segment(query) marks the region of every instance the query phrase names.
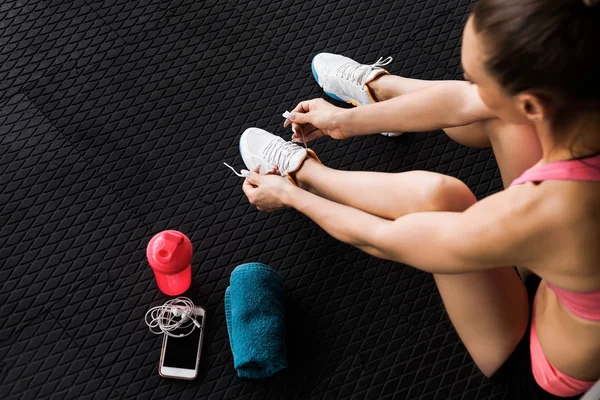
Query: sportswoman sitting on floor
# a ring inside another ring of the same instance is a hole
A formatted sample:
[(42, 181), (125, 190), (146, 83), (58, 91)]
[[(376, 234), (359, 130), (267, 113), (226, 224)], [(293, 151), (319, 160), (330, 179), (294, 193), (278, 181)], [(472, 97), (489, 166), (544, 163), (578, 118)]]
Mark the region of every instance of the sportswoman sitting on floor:
[[(370, 254), (432, 272), (452, 322), (477, 366), (493, 381), (508, 387), (515, 396), (527, 398), (579, 395), (600, 377), (600, 193), (600, 9), (581, 0), (480, 0), (465, 26), (461, 59), (467, 81), (419, 81), (390, 75), (379, 66), (361, 65), (341, 56), (322, 54), (315, 57), (312, 68), (319, 84), (332, 96), (364, 106), (342, 110), (320, 99), (299, 103), (290, 118), (298, 141), (303, 135), (308, 141), (326, 134), (336, 139), (381, 132), (427, 131), (442, 128), (453, 139), (468, 146), (493, 148), (507, 190), (478, 202), (464, 183), (451, 177), (423, 171), (393, 174), (337, 171), (322, 165), (313, 152), (253, 127), (245, 132), (239, 146), (248, 169), (262, 165), (262, 173), (272, 169), (286, 177), (253, 173), (242, 186), (251, 203), (266, 211), (288, 206), (302, 212), (335, 237)], [(524, 266), (542, 279), (527, 280), (527, 287), (513, 269), (512, 265)]]

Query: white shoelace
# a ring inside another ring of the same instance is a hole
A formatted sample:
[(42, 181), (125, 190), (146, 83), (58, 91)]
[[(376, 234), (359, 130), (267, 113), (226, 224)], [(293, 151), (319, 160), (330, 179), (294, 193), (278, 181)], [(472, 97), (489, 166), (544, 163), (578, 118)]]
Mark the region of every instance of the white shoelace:
[(247, 178), (250, 176), (250, 172), (248, 170), (242, 169), (239, 173), (231, 166), (225, 162), (222, 163), (227, 167), (232, 170), (235, 175), (242, 178)]
[[(263, 158), (273, 166), (277, 165), (283, 176), (286, 176), (289, 168), (289, 163), (294, 153), (301, 149), (299, 146), (294, 143), (281, 140), (274, 139), (267, 145), (263, 151)], [(236, 176), (246, 178), (250, 175), (250, 171), (243, 169), (239, 173), (231, 166), (224, 162), (223, 164), (230, 169), (231, 169)]]
[[(248, 170), (242, 169), (239, 173), (230, 165), (224, 162), (223, 163), (224, 165), (233, 171), (234, 174), (239, 177), (246, 178), (251, 174)], [(287, 119), (288, 119), (291, 113), (289, 111), (285, 111), (282, 116)], [(301, 130), (302, 140), (305, 148), (308, 149), (306, 142), (304, 138), (304, 134)], [(292, 146), (296, 146), (293, 142), (286, 142), (288, 149)], [(265, 153), (271, 144), (277, 140), (273, 140), (265, 149)], [(291, 157), (288, 157), (287, 160), (288, 165), (286, 165), (286, 168), (289, 167), (289, 161)], [(272, 165), (280, 165), (276, 163)], [(281, 154), (278, 156), (281, 157)]]
[(263, 158), (268, 161), (272, 165), (278, 167), (283, 176), (286, 176), (289, 168), (289, 164), (293, 155), (302, 148), (296, 144), (291, 142), (287, 142), (283, 140), (274, 139), (263, 149)]
[(367, 77), (370, 72), (374, 69), (379, 67), (383, 67), (389, 65), (393, 60), (392, 56), (386, 58), (380, 57), (374, 64), (368, 65), (359, 64), (354, 62), (350, 62), (343, 64), (336, 69), (336, 75), (358, 85), (362, 88)]

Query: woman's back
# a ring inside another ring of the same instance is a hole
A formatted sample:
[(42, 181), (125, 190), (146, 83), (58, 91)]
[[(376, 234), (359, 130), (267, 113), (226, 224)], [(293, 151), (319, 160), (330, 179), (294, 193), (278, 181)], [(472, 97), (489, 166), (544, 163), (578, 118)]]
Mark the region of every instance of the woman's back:
[[(564, 174), (570, 161), (554, 163), (532, 169), (530, 174), (525, 173), (522, 180), (515, 183), (533, 181), (522, 188), (528, 191), (536, 205), (536, 211), (548, 222), (548, 240), (544, 241), (543, 248), (530, 248), (534, 262), (527, 266), (544, 280), (538, 289), (534, 310), (537, 338), (546, 358), (558, 371), (584, 381), (597, 380), (600, 376), (600, 306), (600, 222), (600, 169), (595, 169), (600, 160), (597, 156), (589, 159), (590, 163), (574, 161), (582, 166), (586, 173), (586, 181), (562, 180), (575, 177), (576, 173)], [(556, 173), (548, 174), (551, 169)]]

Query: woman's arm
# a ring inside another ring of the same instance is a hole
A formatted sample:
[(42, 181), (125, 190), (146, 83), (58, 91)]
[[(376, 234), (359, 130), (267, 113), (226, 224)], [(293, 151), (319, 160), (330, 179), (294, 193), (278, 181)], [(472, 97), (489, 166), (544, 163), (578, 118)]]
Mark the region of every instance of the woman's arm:
[(447, 81), (430, 86), (426, 88), (371, 105), (344, 110), (343, 116), (339, 118), (341, 130), (346, 132), (351, 136), (355, 136), (381, 132), (420, 132), (466, 125), (479, 121), (494, 118), (494, 115), (481, 100), (476, 86), (464, 81)]
[(535, 209), (518, 188), (491, 196), (462, 213), (446, 212), (431, 212), (410, 214), (393, 221), (382, 219), (356, 209), (332, 202), (295, 187), (290, 187), (284, 199), (286, 204), (305, 214), (335, 238), (359, 248), (372, 255), (410, 265), (429, 272), (440, 273), (461, 273), (506, 265), (529, 264), (529, 249), (538, 248), (543, 241), (543, 224)]

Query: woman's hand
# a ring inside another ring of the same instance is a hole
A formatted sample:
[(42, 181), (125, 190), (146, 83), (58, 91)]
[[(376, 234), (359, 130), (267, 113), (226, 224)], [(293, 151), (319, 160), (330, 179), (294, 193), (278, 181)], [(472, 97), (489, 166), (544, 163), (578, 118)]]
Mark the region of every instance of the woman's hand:
[(260, 167), (259, 165), (244, 182), (243, 186), (243, 190), (252, 205), (256, 206), (259, 211), (263, 211), (270, 212), (286, 206), (284, 199), (288, 191), (294, 187), (292, 183), (287, 179), (281, 176), (277, 167), (267, 174), (259, 174)]
[(340, 127), (342, 121), (347, 110), (335, 106), (320, 98), (301, 102), (293, 109), (289, 117), (284, 124), (284, 128), (292, 124), (293, 133), (292, 142), (309, 142), (323, 136), (329, 136), (335, 139), (345, 139), (351, 136)]

